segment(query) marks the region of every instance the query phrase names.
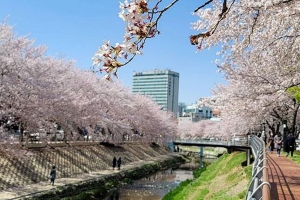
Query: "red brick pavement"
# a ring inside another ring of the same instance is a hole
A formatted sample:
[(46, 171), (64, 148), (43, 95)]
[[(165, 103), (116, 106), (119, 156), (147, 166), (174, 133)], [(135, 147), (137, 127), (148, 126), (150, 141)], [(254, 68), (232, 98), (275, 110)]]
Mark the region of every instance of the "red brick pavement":
[(268, 165), (268, 169), (269, 181), (271, 185), (271, 200), (300, 200), (300, 165), (287, 158), (283, 152), (279, 158), (275, 152), (271, 153), (267, 152)]

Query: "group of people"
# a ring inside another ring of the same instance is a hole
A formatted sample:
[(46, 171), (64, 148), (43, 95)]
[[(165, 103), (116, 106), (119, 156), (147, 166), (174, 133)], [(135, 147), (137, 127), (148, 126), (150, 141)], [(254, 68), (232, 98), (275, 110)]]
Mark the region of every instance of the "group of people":
[(118, 158), (118, 161), (116, 157), (114, 157), (113, 160), (112, 165), (113, 163), (113, 168), (114, 170), (117, 165), (118, 169), (119, 170), (120, 170), (121, 164), (121, 157)]
[[(280, 156), (281, 152), (281, 149), (284, 141), (282, 137), (277, 134), (276, 134), (274, 138), (272, 134), (270, 134), (270, 136), (268, 140), (269, 150), (272, 153), (275, 148), (278, 156)], [(286, 156), (289, 156), (290, 153), (293, 158), (293, 154), (296, 146), (296, 139), (294, 135), (290, 133), (291, 134), (288, 134), (285, 140)]]

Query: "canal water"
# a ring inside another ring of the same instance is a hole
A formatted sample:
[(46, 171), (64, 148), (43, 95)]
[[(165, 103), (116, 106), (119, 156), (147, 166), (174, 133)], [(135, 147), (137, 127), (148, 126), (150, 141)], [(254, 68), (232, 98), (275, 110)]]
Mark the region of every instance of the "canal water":
[[(117, 189), (109, 196), (103, 200), (160, 200), (170, 191), (178, 186), (180, 182), (184, 181), (188, 179), (193, 179), (193, 170), (199, 168), (199, 164), (193, 163), (187, 163), (176, 169), (170, 169), (163, 171), (158, 172), (148, 177), (143, 178), (135, 181), (131, 184), (125, 185), (121, 188)], [(213, 162), (217, 159), (209, 159), (209, 162)]]
[(151, 176), (138, 180), (134, 181), (132, 184), (123, 186), (123, 187), (116, 190), (108, 197), (103, 200), (160, 200), (171, 190), (178, 186), (179, 182), (189, 179), (193, 179), (193, 174), (192, 170), (184, 170), (178, 169), (174, 170), (170, 169), (169, 170), (161, 171)]

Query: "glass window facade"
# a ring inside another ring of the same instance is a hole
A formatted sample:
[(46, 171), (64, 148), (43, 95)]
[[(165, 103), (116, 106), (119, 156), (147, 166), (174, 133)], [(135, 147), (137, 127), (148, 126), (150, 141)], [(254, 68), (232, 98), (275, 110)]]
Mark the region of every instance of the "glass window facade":
[(132, 92), (142, 94), (140, 95), (145, 95), (150, 97), (161, 106), (163, 110), (168, 110), (174, 112), (176, 115), (178, 111), (178, 104), (179, 82), (179, 73), (168, 70), (151, 70), (153, 71), (135, 72), (133, 73), (133, 77)]

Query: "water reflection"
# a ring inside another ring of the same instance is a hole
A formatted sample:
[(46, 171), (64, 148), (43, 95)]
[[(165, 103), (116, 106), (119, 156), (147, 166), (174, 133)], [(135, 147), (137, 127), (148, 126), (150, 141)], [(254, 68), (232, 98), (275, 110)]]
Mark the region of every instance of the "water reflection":
[(161, 200), (165, 194), (166, 194), (171, 190), (178, 186), (179, 183), (187, 179), (193, 179), (193, 174), (191, 170), (183, 170), (179, 169), (175, 170), (169, 169), (170, 170), (161, 171), (151, 176), (135, 181), (130, 185), (126, 185), (119, 189), (115, 191), (108, 197), (104, 200), (155, 200)]
[[(160, 200), (171, 190), (177, 187), (179, 183), (188, 179), (193, 179), (193, 170), (199, 169), (199, 157), (195, 157), (188, 163), (181, 165), (177, 170), (170, 169), (163, 171), (157, 172), (156, 174), (134, 181), (133, 184), (123, 186), (123, 187), (116, 190), (108, 197), (103, 200)], [(203, 162), (211, 163), (215, 162), (218, 158), (204, 158)]]

